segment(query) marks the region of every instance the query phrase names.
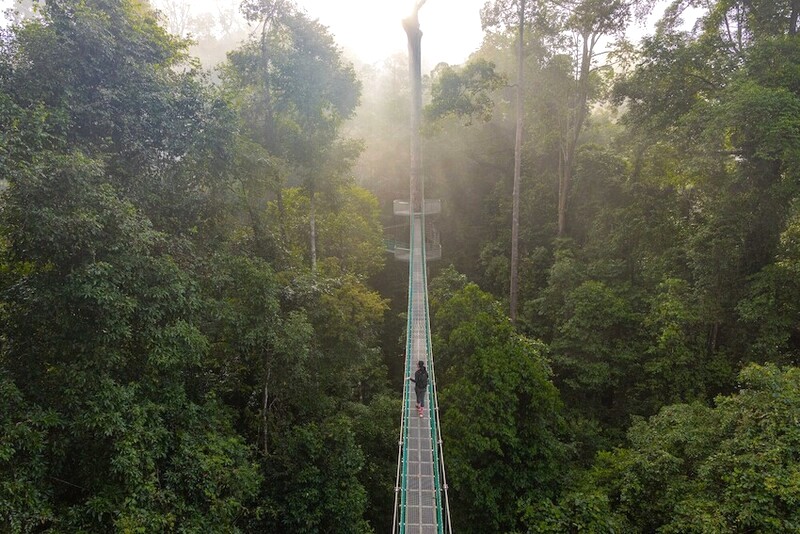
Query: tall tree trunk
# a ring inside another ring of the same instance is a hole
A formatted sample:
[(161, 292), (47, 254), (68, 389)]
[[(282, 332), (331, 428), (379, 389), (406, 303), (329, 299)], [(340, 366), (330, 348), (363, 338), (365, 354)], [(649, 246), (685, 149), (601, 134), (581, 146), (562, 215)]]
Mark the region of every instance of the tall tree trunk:
[(310, 236), (310, 244), (311, 266), (312, 272), (316, 274), (317, 264), (316, 235), (316, 224), (315, 201), (315, 191), (312, 185), (309, 193), (310, 201), (309, 214)]
[(422, 33), (419, 27), (418, 12), (426, 0), (419, 0), (416, 5), (411, 16), (403, 20), (403, 26), (407, 35), (409, 56), (409, 74), (411, 81), (411, 111), (410, 168), (410, 210), (412, 214), (423, 212), (423, 198), (421, 168), (421, 143), (420, 134), (422, 101), (421, 78), (421, 41)]
[(263, 443), (265, 456), (269, 454), (268, 443), (268, 420), (269, 398), (269, 384), (271, 369), (267, 368), (267, 375), (264, 381), (263, 404), (262, 409)]
[(566, 145), (566, 140), (563, 140), (559, 157), (558, 168), (559, 183), (557, 212), (558, 218), (558, 237), (563, 237), (566, 232), (566, 214), (567, 208), (566, 204), (567, 192), (567, 187), (571, 177), (567, 176), (565, 170), (568, 165), (568, 149)]
[(276, 191), (276, 195), (279, 217), (279, 223), (281, 239), (280, 247), (282, 260), (285, 259), (284, 254), (288, 243), (288, 239), (286, 225), (285, 207), (283, 202), (282, 189), (282, 182), (280, 178)]
[[(258, 205), (253, 203), (259, 204), (258, 199), (258, 195), (253, 192), (257, 187), (252, 186), (248, 187), (247, 183), (241, 184), (243, 198), (250, 221), (250, 226), (253, 232), (253, 238), (256, 249), (256, 253), (263, 258), (268, 257), (268, 250), (269, 248), (267, 240), (264, 234), (264, 225)], [(252, 197), (256, 197), (254, 200)]]
[(575, 157), (578, 141), (587, 113), (587, 106), (589, 86), (589, 77), (591, 70), (591, 60), (594, 47), (600, 37), (590, 32), (581, 33), (582, 47), (576, 90), (571, 99), (572, 103), (568, 112), (569, 116), (566, 122), (566, 132), (562, 136), (561, 158), (559, 164), (558, 228), (558, 237), (565, 237), (567, 232), (568, 200), (571, 188)]
[[(276, 2), (265, 16), (263, 22), (261, 38), (262, 69), (263, 97), (263, 105), (265, 113), (263, 125), (263, 145), (270, 154), (276, 154), (275, 123), (271, 94), (270, 62), (269, 57), (268, 34), (276, 16), (284, 2)], [(286, 244), (286, 236), (282, 194), (282, 178), (279, 172), (273, 189), (277, 199), (279, 212), (281, 236), (282, 242), (275, 248), (273, 242), (274, 253), (283, 260), (283, 251)], [(271, 189), (269, 184), (272, 172), (267, 168), (264, 176), (266, 191)], [(265, 246), (263, 230), (259, 225), (259, 234), (256, 241), (262, 241), (262, 246)], [(262, 200), (266, 202), (266, 198)]]
[(524, 46), (525, 1), (519, 1), (519, 8), (517, 64), (516, 109), (516, 128), (514, 162), (514, 171), (512, 201), (512, 225), (510, 279), (510, 317), (512, 321), (516, 321), (518, 304), (519, 234), (520, 187), (521, 175), (521, 158), (523, 127), (523, 94), (524, 72), (523, 56)]
[(712, 324), (708, 338), (707, 349), (708, 356), (711, 358), (716, 350), (719, 332), (720, 325), (720, 321), (716, 321)]

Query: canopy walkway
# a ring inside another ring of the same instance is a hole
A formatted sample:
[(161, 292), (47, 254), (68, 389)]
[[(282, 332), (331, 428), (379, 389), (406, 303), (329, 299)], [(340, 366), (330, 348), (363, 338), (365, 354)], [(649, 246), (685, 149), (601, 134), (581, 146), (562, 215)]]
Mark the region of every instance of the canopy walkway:
[[(410, 195), (408, 201), (395, 201), (393, 208), (395, 216), (408, 217), (410, 231), (408, 248), (393, 246), (395, 257), (409, 262), (409, 280), (405, 364), (405, 377), (411, 376), (419, 361), (425, 361), (429, 376), (426, 396), (426, 409), (418, 415), (416, 407), (416, 395), (412, 395), (412, 382), (404, 380), (402, 417), (399, 439), (393, 525), (393, 533), (451, 533), (446, 479), (443, 459), (434, 363), (431, 347), (427, 284), (426, 261), (441, 258), (441, 250), (437, 234), (432, 228), (426, 233), (425, 216), (441, 213), (441, 202), (425, 200), (421, 164), (420, 128), (422, 103), (421, 78), (421, 32), (419, 28), (418, 12), (426, 0), (416, 0), (412, 16), (402, 21), (409, 41), (409, 72), (412, 89), (410, 155)], [(427, 233), (431, 236), (430, 243), (425, 242)]]
[(431, 345), (427, 285), (425, 227), (425, 214), (412, 214), (410, 218), (409, 280), (407, 334), (405, 361), (405, 377), (413, 376), (418, 361), (425, 361), (428, 369), (429, 379), (426, 397), (426, 407), (421, 417), (417, 411), (413, 383), (406, 379), (404, 386), (402, 418), (399, 443), (397, 475), (395, 493), (394, 533), (438, 533), (451, 532), (445, 471), (443, 459), (434, 363)]

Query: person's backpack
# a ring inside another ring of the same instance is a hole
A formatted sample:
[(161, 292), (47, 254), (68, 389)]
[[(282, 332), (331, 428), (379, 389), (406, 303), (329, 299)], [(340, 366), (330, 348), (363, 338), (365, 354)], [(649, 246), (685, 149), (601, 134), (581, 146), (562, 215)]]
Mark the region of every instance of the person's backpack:
[(422, 369), (420, 374), (419, 372), (419, 376), (416, 380), (416, 387), (421, 389), (426, 388), (427, 388), (428, 382), (428, 375), (427, 371), (423, 370)]

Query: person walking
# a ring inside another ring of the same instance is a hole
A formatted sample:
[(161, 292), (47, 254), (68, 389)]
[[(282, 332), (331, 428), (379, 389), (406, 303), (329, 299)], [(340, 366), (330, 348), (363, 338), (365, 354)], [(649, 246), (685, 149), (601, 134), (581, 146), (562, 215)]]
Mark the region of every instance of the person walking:
[(424, 409), (425, 394), (427, 390), (428, 382), (428, 375), (424, 361), (419, 361), (417, 370), (414, 377), (408, 377), (408, 379), (415, 383), (416, 403), (419, 416), (423, 418)]

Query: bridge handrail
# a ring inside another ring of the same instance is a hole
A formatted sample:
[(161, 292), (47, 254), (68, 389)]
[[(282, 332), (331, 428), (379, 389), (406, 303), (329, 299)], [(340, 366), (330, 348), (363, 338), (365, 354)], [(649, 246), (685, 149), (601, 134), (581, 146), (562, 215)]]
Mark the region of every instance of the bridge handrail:
[[(409, 275), (408, 296), (406, 342), (406, 358), (404, 376), (402, 416), (398, 457), (398, 466), (396, 483), (393, 528), (393, 534), (397, 532), (399, 526), (400, 532), (404, 532), (406, 504), (407, 470), (408, 413), (407, 412), (410, 401), (410, 382), (406, 377), (410, 376), (410, 364), (411, 360), (408, 356), (411, 350), (412, 332), (412, 324), (411, 320), (413, 300), (413, 262), (409, 261)], [(398, 492), (400, 500), (399, 507), (400, 517), (397, 521), (398, 507)], [(412, 217), (411, 224), (411, 236), (413, 236), (414, 222)], [(410, 249), (413, 254), (413, 239), (411, 239)], [(402, 466), (402, 478), (401, 475), (401, 464)]]
[[(443, 534), (442, 510), (441, 495), (441, 487), (439, 483), (439, 458), (437, 445), (438, 413), (434, 406), (433, 402), (435, 393), (435, 371), (432, 357), (428, 300), (427, 273), (427, 264), (425, 255), (426, 247), (426, 237), (424, 232), (422, 232), (421, 243), (423, 253), (422, 264), (422, 275), (424, 283), (423, 296), (423, 312), (425, 324), (426, 347), (428, 358), (428, 366), (430, 379), (428, 387), (429, 393), (430, 416), (429, 422), (431, 437), (434, 469), (433, 474), (436, 501), (437, 525), (437, 529), (440, 534)], [(422, 228), (425, 229), (425, 213), (421, 214)]]
[[(423, 269), (425, 282), (424, 307), (426, 322), (426, 336), (427, 350), (430, 357), (429, 363), (431, 380), (431, 391), (430, 398), (432, 426), (432, 438), (434, 442), (434, 455), (436, 464), (441, 471), (441, 486), (437, 480), (436, 486), (439, 505), (437, 509), (439, 530), (443, 533), (443, 525), (447, 524), (447, 533), (452, 534), (452, 526), (449, 507), (449, 500), (443, 451), (443, 444), (439, 414), (439, 409), (435, 369), (430, 328), (430, 315), (427, 279), (427, 262), (423, 262)], [(444, 509), (446, 513), (446, 522), (442, 522), (442, 510), (440, 492), (444, 489)], [(423, 227), (425, 222), (423, 213)], [(435, 413), (435, 424), (433, 419)]]

